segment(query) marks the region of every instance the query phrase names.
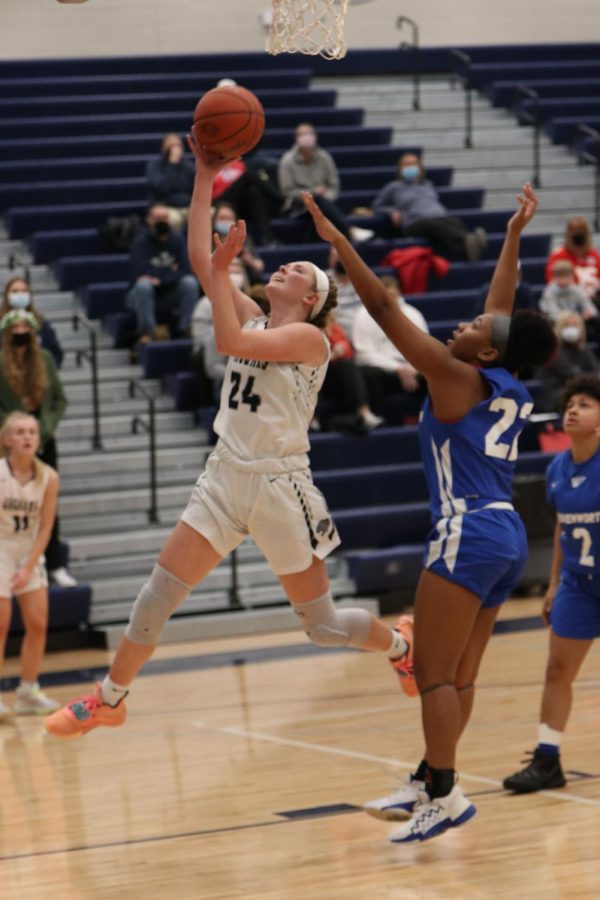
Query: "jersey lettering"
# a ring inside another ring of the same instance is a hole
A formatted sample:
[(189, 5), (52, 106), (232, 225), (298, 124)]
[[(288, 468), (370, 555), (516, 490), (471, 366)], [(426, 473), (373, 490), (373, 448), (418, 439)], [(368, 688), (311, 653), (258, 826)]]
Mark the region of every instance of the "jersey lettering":
[[(249, 375), (241, 393), (241, 402), (249, 406), (252, 412), (256, 413), (262, 401), (260, 395), (253, 392), (255, 376)], [(229, 409), (238, 409), (239, 403), (237, 396), (240, 391), (242, 376), (238, 371), (232, 369), (231, 374), (232, 385), (228, 400)]]
[(518, 417), (525, 421), (533, 409), (533, 404), (529, 402), (522, 405), (520, 409), (514, 399), (507, 397), (498, 397), (490, 403), (490, 412), (502, 412), (500, 419), (490, 428), (485, 437), (485, 455), (495, 458), (511, 461), (517, 460), (518, 444), (518, 439), (522, 429), (517, 432), (511, 444), (501, 441), (501, 437), (513, 427)]
[(592, 545), (592, 538), (588, 529), (579, 527), (574, 529), (572, 533), (574, 539), (582, 541), (579, 562), (580, 565), (585, 566), (594, 567), (595, 563), (594, 556), (590, 552)]
[(26, 515), (21, 516), (15, 515), (13, 517), (14, 527), (15, 533), (19, 533), (27, 530), (29, 526), (29, 517)]

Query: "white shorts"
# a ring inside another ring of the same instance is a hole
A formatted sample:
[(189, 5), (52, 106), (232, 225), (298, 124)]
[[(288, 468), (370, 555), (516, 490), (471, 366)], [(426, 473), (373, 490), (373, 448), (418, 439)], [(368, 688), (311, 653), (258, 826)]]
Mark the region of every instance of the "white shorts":
[[(12, 593), (11, 586), (12, 577), (20, 567), (29, 554), (29, 547), (25, 547), (19, 543), (3, 540), (0, 543), (0, 597), (11, 597)], [(43, 554), (34, 567), (31, 577), (25, 587), (19, 591), (19, 595), (48, 586), (47, 576)]]
[(180, 519), (203, 535), (223, 558), (249, 534), (265, 556), (276, 576), (305, 571), (311, 564), (313, 555), (322, 560), (339, 545), (340, 539), (322, 494), (315, 486), (309, 469), (283, 473), (257, 473), (241, 471), (212, 453)]

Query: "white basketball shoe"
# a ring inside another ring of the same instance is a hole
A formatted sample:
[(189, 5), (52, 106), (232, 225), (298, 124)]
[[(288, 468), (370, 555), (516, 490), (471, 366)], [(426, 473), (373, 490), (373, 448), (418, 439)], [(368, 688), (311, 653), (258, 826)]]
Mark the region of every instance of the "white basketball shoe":
[(458, 827), (464, 824), (476, 814), (476, 808), (463, 794), (459, 786), (455, 785), (452, 790), (447, 796), (436, 798), (416, 807), (413, 816), (407, 823), (390, 834), (389, 840), (394, 843), (422, 842), (437, 836), (450, 828)]

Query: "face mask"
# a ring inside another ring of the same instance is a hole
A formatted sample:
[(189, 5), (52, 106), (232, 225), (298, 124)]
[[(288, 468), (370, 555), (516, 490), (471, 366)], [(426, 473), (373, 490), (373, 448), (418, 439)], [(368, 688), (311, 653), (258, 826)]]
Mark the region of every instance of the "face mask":
[(576, 232), (571, 235), (571, 240), (572, 244), (579, 247), (584, 246), (587, 242), (587, 236), (585, 232)]
[(561, 330), (561, 337), (563, 341), (574, 344), (578, 342), (581, 336), (581, 329), (577, 326), (567, 326)]
[(28, 332), (19, 332), (11, 334), (11, 342), (14, 347), (28, 347), (30, 343), (31, 338), (31, 334)]
[(234, 286), (239, 289), (243, 289), (244, 283), (244, 277), (243, 273), (239, 272), (230, 273), (230, 279)]
[(8, 304), (13, 309), (26, 309), (29, 307), (31, 300), (31, 296), (29, 292), (20, 291), (16, 291), (8, 295)]
[(232, 226), (233, 226), (233, 222), (227, 221), (221, 221), (219, 222), (215, 222), (214, 229), (218, 234), (222, 236), (226, 236), (229, 232)]
[(156, 237), (161, 238), (166, 237), (170, 235), (171, 230), (170, 226), (168, 222), (157, 222), (154, 226), (153, 230)]
[(344, 265), (341, 261), (339, 261), (335, 263), (334, 269), (337, 274), (342, 275), (342, 276), (347, 274)]
[(303, 133), (298, 136), (296, 142), (299, 147), (306, 148), (313, 148), (316, 144), (316, 137), (314, 133)]
[(401, 173), (402, 179), (408, 182), (412, 182), (417, 180), (420, 176), (420, 166), (416, 165), (409, 165), (401, 167)]

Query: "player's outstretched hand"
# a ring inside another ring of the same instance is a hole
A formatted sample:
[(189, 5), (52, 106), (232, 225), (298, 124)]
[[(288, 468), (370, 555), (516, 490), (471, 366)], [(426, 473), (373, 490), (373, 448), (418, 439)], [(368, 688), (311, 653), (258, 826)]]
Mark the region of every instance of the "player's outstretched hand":
[(509, 221), (508, 225), (508, 229), (521, 231), (531, 220), (536, 212), (538, 201), (537, 197), (530, 183), (526, 182), (522, 189), (522, 194), (517, 195), (517, 199), (519, 204), (519, 208)]
[(323, 213), (309, 192), (301, 192), (301, 198), (312, 218), (318, 234), (323, 240), (333, 243), (338, 238), (342, 236), (340, 232)]
[(212, 256), (212, 262), (215, 267), (219, 269), (227, 269), (233, 259), (240, 255), (246, 239), (246, 225), (245, 220), (241, 219), (236, 221), (229, 231), (223, 242), (217, 232), (214, 236), (214, 243), (215, 247)]
[(197, 170), (204, 170), (213, 176), (222, 168), (240, 156), (225, 158), (209, 151), (197, 143), (193, 133), (189, 132), (187, 136), (187, 142), (188, 146), (194, 155), (196, 160)]

